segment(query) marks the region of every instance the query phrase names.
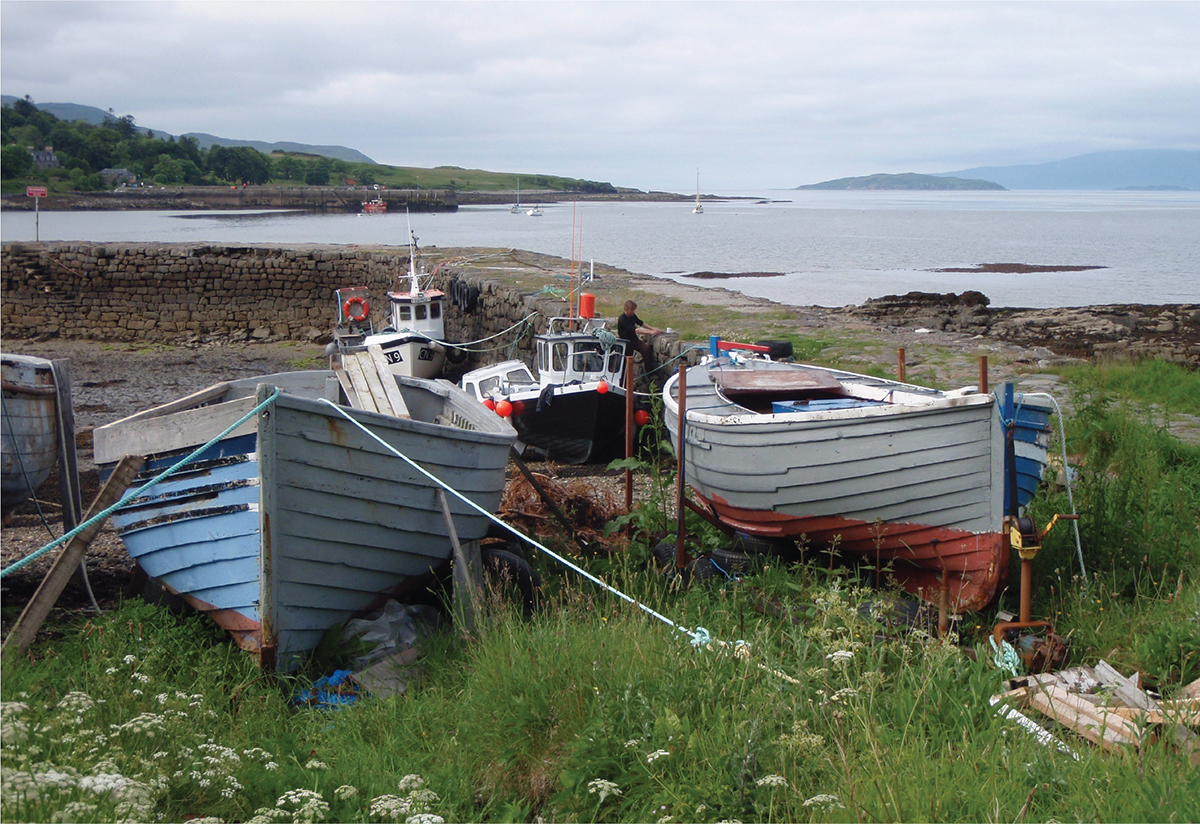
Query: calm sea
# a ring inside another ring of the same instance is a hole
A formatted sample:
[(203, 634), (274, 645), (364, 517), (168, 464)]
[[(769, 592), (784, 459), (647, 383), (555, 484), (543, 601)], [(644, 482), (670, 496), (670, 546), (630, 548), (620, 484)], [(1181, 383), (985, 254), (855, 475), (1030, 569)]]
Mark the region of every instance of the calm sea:
[[(509, 247), (599, 262), (703, 286), (718, 286), (795, 305), (838, 306), (911, 290), (939, 292), (982, 291), (994, 306), (1051, 307), (1120, 303), (1200, 303), (1200, 192), (830, 192), (766, 191), (736, 194), (750, 199), (705, 203), (703, 215), (692, 214), (692, 203), (545, 203), (543, 216), (510, 213), (508, 206), (467, 206), (452, 214), (322, 215), (295, 213), (147, 212), (41, 213), (36, 231), (42, 240), (264, 243), (405, 244), (408, 220), (421, 245)], [(939, 273), (934, 269), (969, 267), (992, 262), (1106, 267), (1082, 272), (1023, 274)], [(2, 218), (3, 241), (34, 239), (34, 214), (8, 212)], [(698, 281), (685, 275), (703, 271), (728, 273), (773, 272), (783, 276)]]

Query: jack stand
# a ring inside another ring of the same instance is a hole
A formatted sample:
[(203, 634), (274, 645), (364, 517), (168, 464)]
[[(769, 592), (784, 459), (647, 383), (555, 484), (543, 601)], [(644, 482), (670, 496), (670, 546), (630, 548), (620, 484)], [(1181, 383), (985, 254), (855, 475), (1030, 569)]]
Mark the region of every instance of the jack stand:
[[(1077, 520), (1079, 516), (1056, 514), (1044, 530), (1038, 530), (1030, 517), (1006, 518), (1012, 548), (1017, 552), (1021, 560), (1020, 612), (1018, 621), (998, 623), (994, 629), (993, 638), (997, 645), (1006, 640), (1016, 639), (1017, 652), (1029, 672), (1044, 672), (1060, 667), (1066, 660), (1067, 650), (1061, 638), (1054, 633), (1052, 624), (1048, 621), (1032, 621), (1031, 616), (1032, 563), (1040, 548), (1045, 536), (1059, 520)], [(1044, 627), (1047, 636), (1043, 640), (1031, 635), (1024, 635), (1017, 639), (1017, 631)]]

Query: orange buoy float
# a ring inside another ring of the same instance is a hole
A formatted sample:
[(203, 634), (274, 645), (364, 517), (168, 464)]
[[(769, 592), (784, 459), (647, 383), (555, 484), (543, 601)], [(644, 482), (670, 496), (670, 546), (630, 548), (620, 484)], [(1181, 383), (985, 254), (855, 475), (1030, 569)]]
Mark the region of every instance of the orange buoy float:
[(513, 408), (512, 403), (506, 399), (500, 401), (495, 404), (495, 412), (502, 417), (508, 417), (512, 414)]
[(609, 390), (609, 385), (606, 380), (601, 380), (598, 384), (596, 390), (600, 394), (606, 394)]

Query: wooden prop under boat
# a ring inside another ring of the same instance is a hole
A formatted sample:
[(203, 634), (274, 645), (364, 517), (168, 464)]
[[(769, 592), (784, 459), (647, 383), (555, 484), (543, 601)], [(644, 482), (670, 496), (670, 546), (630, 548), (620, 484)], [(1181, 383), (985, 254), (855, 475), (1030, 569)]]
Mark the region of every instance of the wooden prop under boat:
[[(957, 610), (978, 610), (993, 600), (1008, 575), (1009, 548), (1004, 518), (1029, 501), (1045, 467), (1050, 406), (1030, 398), (1014, 398), (1010, 384), (1000, 400), (971, 388), (947, 392), (837, 370), (734, 356), (718, 358), (687, 370), (685, 471), (688, 482), (717, 518), (738, 530), (758, 536), (795, 539), (892, 564), (894, 576), (907, 590), (935, 602), (943, 575), (949, 583), (951, 606)], [(665, 420), (676, 444), (679, 436), (678, 377), (674, 375), (664, 387)], [(1006, 477), (1025, 476), (1010, 488)]]
[[(516, 434), (509, 425), (446, 381), (394, 378), (410, 418), (331, 405), (320, 400), (342, 401), (339, 381), (332, 370), (277, 374), (225, 383), (94, 430), (95, 458), (104, 474), (126, 453), (150, 455), (140, 479), (156, 477), (281, 390), (276, 398), (185, 467), (112, 517), (131, 555), (145, 571), (229, 630), (242, 647), (260, 655), (263, 666), (290, 671), (327, 630), (368, 605), (380, 592), (442, 563), (452, 552), (436, 486), (345, 417), (342, 412), (490, 513), (497, 507), (504, 486), (507, 455)], [(465, 542), (485, 535), (488, 519), (454, 496), (448, 496), (456, 534)]]

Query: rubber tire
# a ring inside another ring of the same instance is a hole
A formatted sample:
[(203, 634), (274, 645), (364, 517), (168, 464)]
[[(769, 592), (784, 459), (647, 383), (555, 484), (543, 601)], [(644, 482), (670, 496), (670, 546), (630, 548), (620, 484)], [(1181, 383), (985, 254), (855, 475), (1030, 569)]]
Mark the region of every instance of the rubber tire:
[(794, 353), (793, 343), (789, 340), (775, 339), (757, 340), (756, 345), (769, 347), (767, 355), (773, 360), (791, 359)]
[(713, 550), (711, 560), (719, 569), (730, 575), (744, 574), (753, 567), (760, 556), (754, 556), (729, 548), (718, 548)]
[(447, 360), (452, 364), (460, 364), (466, 361), (467, 357), (467, 352), (461, 348), (445, 342), (445, 351)]
[(799, 552), (794, 541), (784, 538), (766, 538), (738, 531), (735, 535), (731, 549), (751, 556), (762, 555), (779, 558), (789, 563), (800, 560)]
[(684, 577), (685, 583), (696, 582), (704, 582), (723, 581), (727, 578), (721, 571), (717, 569), (712, 560), (706, 557), (701, 557), (691, 561), (684, 570)]
[(527, 619), (537, 611), (539, 605), (540, 579), (524, 559), (507, 549), (484, 547), (481, 551), (482, 562), (485, 575), (503, 590), (510, 591), (515, 588), (514, 595), (519, 596), (523, 614)]
[(675, 565), (676, 559), (676, 538), (665, 538), (652, 549), (652, 563), (656, 572), (665, 576), (672, 576), (677, 570)]

